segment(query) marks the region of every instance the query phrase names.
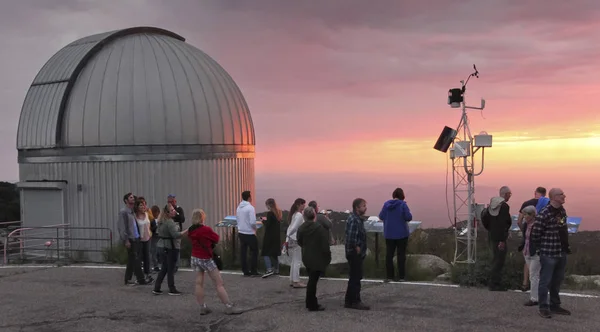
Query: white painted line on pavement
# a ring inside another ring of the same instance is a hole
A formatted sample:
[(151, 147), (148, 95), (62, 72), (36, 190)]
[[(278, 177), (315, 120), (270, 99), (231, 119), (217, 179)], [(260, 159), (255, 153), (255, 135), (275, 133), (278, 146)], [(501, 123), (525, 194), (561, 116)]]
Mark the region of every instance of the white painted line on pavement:
[[(8, 269), (12, 268), (16, 269), (21, 268), (48, 268), (55, 267), (70, 268), (93, 269), (125, 269), (125, 266), (105, 265), (68, 265), (64, 266), (48, 265), (7, 265), (5, 266), (0, 266), (0, 269)], [(392, 281), (388, 284), (401, 284), (425, 286), (436, 287), (461, 288), (459, 285), (451, 284), (444, 284), (425, 282), (411, 282), (409, 281), (399, 282)], [(600, 296), (588, 294), (565, 292), (561, 292), (560, 295), (569, 297), (588, 298), (600, 298)], [(230, 275), (243, 275), (243, 272), (229, 271), (221, 271), (221, 274)], [(348, 278), (332, 278), (326, 277), (319, 279), (334, 281), (348, 281)], [(362, 282), (373, 283), (383, 283), (383, 280), (375, 279), (363, 279)], [(195, 272), (191, 269), (187, 268), (181, 268), (177, 271), (190, 272)], [(289, 276), (278, 276), (281, 278), (289, 278)], [(520, 293), (523, 291), (517, 290), (512, 290), (515, 292)], [(307, 277), (301, 277), (301, 279), (307, 279)], [(527, 293), (529, 292), (522, 292)]]

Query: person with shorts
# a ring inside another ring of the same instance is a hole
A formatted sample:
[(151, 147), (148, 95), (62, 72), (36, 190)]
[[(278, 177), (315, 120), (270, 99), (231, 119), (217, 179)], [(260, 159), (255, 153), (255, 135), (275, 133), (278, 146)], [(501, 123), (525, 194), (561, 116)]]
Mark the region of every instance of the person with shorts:
[(188, 230), (188, 236), (192, 243), (191, 266), (197, 273), (195, 284), (195, 291), (196, 299), (201, 308), (199, 314), (204, 315), (211, 313), (212, 311), (204, 301), (204, 277), (206, 272), (216, 286), (217, 295), (225, 306), (225, 314), (231, 315), (243, 313), (231, 302), (225, 289), (223, 280), (215, 262), (213, 259), (213, 251), (215, 246), (219, 240), (219, 235), (212, 230), (209, 226), (204, 225), (206, 214), (202, 209), (195, 209), (192, 213), (192, 224)]

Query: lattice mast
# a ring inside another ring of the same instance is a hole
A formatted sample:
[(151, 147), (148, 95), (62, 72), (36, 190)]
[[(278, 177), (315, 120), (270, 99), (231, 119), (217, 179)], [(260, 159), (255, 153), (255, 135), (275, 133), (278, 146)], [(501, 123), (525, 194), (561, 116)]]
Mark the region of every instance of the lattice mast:
[[(483, 173), (484, 147), (491, 147), (492, 136), (485, 133), (473, 136), (471, 132), (467, 111), (469, 109), (483, 110), (485, 106), (485, 100), (481, 99), (481, 107), (475, 107), (467, 106), (464, 96), (467, 83), (471, 77), (478, 77), (478, 72), (474, 64), (474, 72), (466, 80), (461, 81), (461, 88), (450, 90), (449, 103), (454, 108), (461, 107), (462, 113), (450, 151), (450, 159), (452, 164), (454, 221), (455, 229), (455, 254), (453, 264), (460, 263), (475, 263), (477, 258), (477, 214), (478, 208), (475, 202), (475, 177)], [(481, 170), (475, 174), (474, 156), (481, 148), (482, 154)]]

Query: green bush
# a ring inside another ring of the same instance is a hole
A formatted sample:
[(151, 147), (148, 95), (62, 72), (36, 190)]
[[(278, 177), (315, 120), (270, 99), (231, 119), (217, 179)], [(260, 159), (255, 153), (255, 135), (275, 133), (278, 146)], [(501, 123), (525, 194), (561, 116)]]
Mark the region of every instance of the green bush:
[(126, 265), (128, 256), (127, 249), (122, 243), (117, 245), (113, 245), (112, 247), (108, 247), (103, 250), (102, 253), (104, 261), (110, 263), (114, 263), (122, 265)]
[[(475, 287), (485, 287), (489, 286), (492, 257), (491, 251), (489, 250), (480, 250), (476, 263), (472, 264), (457, 264), (452, 267), (451, 272), (451, 281), (462, 286)], [(501, 285), (509, 289), (520, 289), (523, 279), (523, 274), (524, 258), (521, 252), (509, 251), (506, 256), (505, 263), (502, 272), (502, 276)]]

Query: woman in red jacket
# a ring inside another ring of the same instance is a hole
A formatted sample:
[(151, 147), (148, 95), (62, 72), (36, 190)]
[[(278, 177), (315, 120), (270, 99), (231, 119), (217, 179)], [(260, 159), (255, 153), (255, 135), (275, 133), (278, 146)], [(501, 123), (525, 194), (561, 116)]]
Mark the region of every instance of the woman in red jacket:
[(188, 230), (188, 236), (192, 243), (191, 267), (198, 272), (196, 279), (195, 295), (198, 303), (201, 307), (200, 315), (205, 315), (212, 312), (204, 302), (204, 292), (203, 288), (205, 271), (215, 284), (217, 293), (220, 299), (225, 306), (225, 314), (240, 314), (242, 311), (236, 308), (230, 301), (227, 293), (224, 287), (224, 283), (216, 264), (213, 259), (213, 249), (219, 240), (219, 235), (213, 231), (210, 227), (204, 225), (206, 217), (205, 212), (201, 209), (195, 209), (192, 213), (192, 224)]

